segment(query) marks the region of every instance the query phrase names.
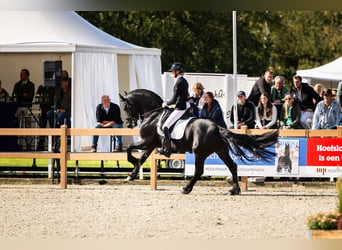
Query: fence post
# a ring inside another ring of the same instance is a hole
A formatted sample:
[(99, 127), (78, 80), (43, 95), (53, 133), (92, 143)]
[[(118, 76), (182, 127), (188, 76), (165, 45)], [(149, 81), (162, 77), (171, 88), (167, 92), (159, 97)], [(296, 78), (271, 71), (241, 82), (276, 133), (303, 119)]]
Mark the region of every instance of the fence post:
[[(241, 176), (241, 190), (243, 191), (247, 191), (248, 189), (248, 176)], [(249, 128), (245, 125), (243, 126), (241, 126), (241, 130), (242, 134), (247, 134), (247, 129)]]
[(342, 126), (338, 126), (337, 129), (337, 136), (338, 138), (342, 138)]
[(156, 150), (154, 149), (151, 154), (150, 157), (151, 164), (150, 171), (150, 184), (151, 190), (156, 190), (157, 188), (157, 170), (156, 155)]
[(66, 125), (62, 125), (61, 128), (60, 147), (60, 164), (61, 184), (61, 188), (66, 189), (67, 187), (67, 127)]

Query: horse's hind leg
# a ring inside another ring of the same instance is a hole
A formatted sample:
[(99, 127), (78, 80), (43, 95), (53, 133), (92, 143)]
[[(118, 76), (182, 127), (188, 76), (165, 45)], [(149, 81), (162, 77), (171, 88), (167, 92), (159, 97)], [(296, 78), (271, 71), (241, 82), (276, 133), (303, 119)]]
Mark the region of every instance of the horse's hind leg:
[(200, 158), (196, 155), (195, 154), (196, 159), (195, 160), (195, 171), (194, 175), (188, 184), (184, 187), (183, 188), (182, 192), (183, 194), (187, 194), (191, 192), (193, 188), (193, 187), (197, 181), (202, 175), (204, 170), (203, 171), (204, 166), (204, 162), (205, 158), (203, 159), (201, 156)]
[(229, 194), (234, 195), (239, 195), (241, 192), (241, 190), (238, 183), (237, 166), (234, 161), (233, 161), (229, 155), (228, 150), (223, 150), (225, 151), (217, 152), (217, 153), (220, 158), (228, 167), (232, 175), (233, 179), (233, 186), (231, 190), (230, 189)]

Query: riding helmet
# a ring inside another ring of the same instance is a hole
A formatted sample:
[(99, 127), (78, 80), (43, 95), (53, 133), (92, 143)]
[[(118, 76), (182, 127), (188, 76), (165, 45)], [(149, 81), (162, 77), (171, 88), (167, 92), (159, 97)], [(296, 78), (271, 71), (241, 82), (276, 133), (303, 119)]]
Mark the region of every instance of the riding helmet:
[(175, 64), (174, 62), (169, 70), (169, 72), (175, 71), (184, 72), (185, 70), (185, 68), (183, 64), (179, 62), (175, 62)]

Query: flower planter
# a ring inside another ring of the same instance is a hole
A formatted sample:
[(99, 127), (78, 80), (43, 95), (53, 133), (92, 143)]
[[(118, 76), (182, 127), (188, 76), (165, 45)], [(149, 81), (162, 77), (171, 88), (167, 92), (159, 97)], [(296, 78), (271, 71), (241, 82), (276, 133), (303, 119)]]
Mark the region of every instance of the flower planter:
[(342, 230), (309, 230), (308, 233), (308, 238), (311, 239), (342, 239)]

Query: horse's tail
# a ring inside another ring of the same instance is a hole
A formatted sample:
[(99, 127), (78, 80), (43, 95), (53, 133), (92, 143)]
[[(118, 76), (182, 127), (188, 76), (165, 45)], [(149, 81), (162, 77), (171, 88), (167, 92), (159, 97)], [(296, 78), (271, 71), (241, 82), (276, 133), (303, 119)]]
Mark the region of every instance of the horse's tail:
[(274, 145), (278, 140), (279, 131), (278, 130), (258, 135), (249, 135), (245, 134), (235, 133), (227, 129), (220, 127), (220, 134), (222, 138), (227, 144), (232, 153), (237, 156), (241, 156), (244, 159), (251, 161), (255, 160), (255, 156), (264, 160), (268, 160), (270, 156), (276, 156), (275, 152), (273, 152), (265, 148)]

